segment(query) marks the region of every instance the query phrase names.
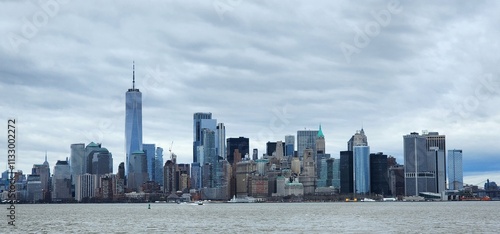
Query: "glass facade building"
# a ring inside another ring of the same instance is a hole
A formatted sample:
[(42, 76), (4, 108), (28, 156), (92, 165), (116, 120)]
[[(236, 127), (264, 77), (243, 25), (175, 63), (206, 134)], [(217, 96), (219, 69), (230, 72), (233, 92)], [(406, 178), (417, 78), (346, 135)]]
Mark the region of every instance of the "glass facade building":
[(148, 177), (149, 181), (154, 181), (155, 177), (155, 158), (156, 148), (155, 144), (143, 144), (143, 150), (146, 155), (147, 165), (147, 169)]
[(453, 150), (449, 150), (448, 153), (448, 179), (449, 189), (452, 190), (462, 190), (463, 188), (463, 175), (462, 154), (462, 150), (459, 150), (455, 149)]
[(354, 159), (354, 185), (355, 193), (361, 194), (365, 194), (370, 192), (370, 150), (369, 146), (354, 146), (354, 153), (353, 151)]
[(202, 132), (204, 128), (207, 128), (213, 131), (217, 130), (216, 129), (216, 120), (212, 119), (212, 113), (194, 113), (193, 118), (193, 162), (198, 162), (200, 156), (199, 156), (198, 152), (198, 147), (203, 145)]
[(300, 130), (298, 131), (297, 132), (297, 152), (300, 159), (302, 160), (304, 154), (304, 150), (307, 148), (312, 149), (314, 153), (314, 158), (316, 154), (316, 139), (318, 134), (318, 130)]
[[(136, 90), (134, 85), (133, 88), (128, 90), (126, 93), (125, 134), (126, 169), (127, 177), (131, 166), (131, 159), (132, 153), (138, 151), (142, 151), (143, 140), (142, 133), (142, 94), (137, 88)], [(135, 84), (135, 78), (134, 81)]]

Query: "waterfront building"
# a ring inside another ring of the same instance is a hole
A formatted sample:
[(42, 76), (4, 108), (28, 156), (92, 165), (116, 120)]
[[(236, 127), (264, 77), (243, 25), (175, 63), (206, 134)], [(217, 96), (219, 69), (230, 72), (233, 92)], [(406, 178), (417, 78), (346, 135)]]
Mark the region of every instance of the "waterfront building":
[(32, 171), (32, 175), (39, 175), (40, 177), (41, 190), (42, 196), (41, 200), (42, 199), (45, 201), (50, 201), (50, 194), (51, 196), (50, 189), (50, 168), (49, 164), (47, 160), (47, 152), (45, 155), (45, 160), (43, 164), (34, 164), (33, 167)]
[(43, 193), (41, 177), (40, 175), (35, 175), (31, 174), (33, 175), (28, 175), (27, 179), (26, 188), (26, 192), (27, 194), (25, 198), (26, 201), (32, 203), (38, 202), (42, 200), (43, 198)]
[(449, 189), (452, 190), (462, 190), (463, 188), (463, 179), (462, 150), (457, 149), (453, 149), (448, 151), (448, 179)]
[(98, 176), (95, 174), (89, 174), (87, 173), (82, 175), (78, 175), (76, 179), (75, 190), (75, 199), (79, 202), (90, 199), (96, 196), (96, 193), (98, 189)]
[(354, 193), (354, 164), (353, 151), (341, 151), (340, 154), (340, 193), (343, 194), (350, 194)]
[(131, 89), (126, 92), (126, 98), (125, 121), (125, 138), (126, 168), (126, 174), (128, 178), (130, 171), (130, 169), (132, 166), (131, 157), (134, 152), (142, 151), (143, 140), (142, 127), (142, 94), (139, 89), (135, 89), (135, 63), (133, 66), (133, 84)]
[(63, 161), (59, 159), (54, 167), (54, 171), (52, 179), (52, 201), (59, 202), (69, 201), (73, 199), (72, 194), (71, 187), (71, 178), (70, 167), (67, 159)]
[(167, 160), (167, 161), (164, 166), (164, 184), (163, 186), (165, 195), (166, 194), (175, 194), (177, 191), (178, 186), (177, 181), (178, 183), (177, 172), (177, 166), (175, 161), (173, 160)]
[(353, 150), (354, 160), (354, 187), (355, 193), (360, 194), (366, 194), (370, 193), (370, 150), (369, 146), (354, 146)]
[(218, 160), (226, 160), (227, 155), (226, 148), (226, 142), (225, 127), (224, 123), (218, 123), (216, 127), (215, 136), (216, 154), (218, 158)]
[(139, 192), (142, 184), (147, 181), (148, 181), (147, 164), (146, 154), (142, 151), (135, 151), (137, 152), (132, 152), (132, 154), (130, 160), (130, 167), (129, 174), (127, 178), (127, 188), (131, 191)]
[(389, 195), (390, 193), (388, 178), (388, 164), (387, 155), (380, 152), (375, 154), (374, 153), (370, 154), (370, 189), (372, 193), (384, 195)]

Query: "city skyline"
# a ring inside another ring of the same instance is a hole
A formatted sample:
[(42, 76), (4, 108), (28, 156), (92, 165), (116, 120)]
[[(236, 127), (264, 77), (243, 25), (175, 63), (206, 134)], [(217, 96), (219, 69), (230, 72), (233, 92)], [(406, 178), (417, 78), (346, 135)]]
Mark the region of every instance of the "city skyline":
[[(360, 6), (350, 16), (335, 8), (339, 4), (320, 1), (314, 4), (256, 3), (241, 1), (222, 15), (214, 9), (212, 3), (168, 2), (152, 8), (136, 3), (116, 3), (119, 15), (107, 16), (108, 10), (99, 8), (98, 4), (78, 3), (61, 3), (56, 13), (48, 14), (48, 23), (34, 25), (37, 30), (27, 37), (22, 34), (36, 13), (45, 11), (42, 6), (29, 1), (3, 3), (0, 18), (5, 24), (1, 26), (0, 67), (1, 119), (17, 118), (19, 122), (17, 167), (27, 174), (34, 164), (43, 163), (46, 150), (52, 171), (56, 161), (71, 157), (70, 144), (100, 142), (113, 154), (113, 172), (117, 173), (118, 163), (125, 162), (124, 139), (125, 100), (122, 95), (130, 86), (130, 64), (136, 60), (136, 86), (143, 93), (143, 142), (168, 149), (173, 141), (172, 151), (177, 154), (179, 162), (191, 163), (193, 148), (193, 112), (212, 112), (213, 118), (225, 125), (226, 138), (246, 137), (250, 139), (250, 149), (257, 148), (261, 157), (267, 142), (285, 141), (285, 135), (295, 135), (298, 130), (315, 130), (321, 123), (326, 143), (326, 153), (337, 159), (354, 131), (362, 126), (370, 139), (371, 152), (379, 152), (396, 157), (399, 163), (403, 163), (403, 136), (411, 132), (426, 130), (437, 131), (447, 136), (448, 149), (463, 149), (464, 183), (479, 183), (485, 180), (500, 181), (496, 129), (500, 128), (500, 112), (494, 108), (499, 104), (500, 79), (496, 62), (500, 58), (496, 54), (498, 31), (494, 24), (499, 3), (452, 5), (434, 5), (435, 11), (427, 12), (426, 8), (435, 3), (400, 3), (401, 12), (391, 14), (390, 23), (380, 23), (380, 32), (347, 61), (340, 47), (341, 43), (353, 44), (358, 30), (378, 20), (373, 14), (387, 9), (388, 2), (382, 1)], [(28, 38), (13, 49), (11, 35)], [(6, 149), (6, 136), (1, 136), (0, 148)], [(0, 160), (0, 167), (4, 168), (7, 160)], [(147, 11), (144, 18), (133, 16)], [(82, 8), (95, 13), (80, 13)], [(118, 34), (124, 40), (116, 40)]]

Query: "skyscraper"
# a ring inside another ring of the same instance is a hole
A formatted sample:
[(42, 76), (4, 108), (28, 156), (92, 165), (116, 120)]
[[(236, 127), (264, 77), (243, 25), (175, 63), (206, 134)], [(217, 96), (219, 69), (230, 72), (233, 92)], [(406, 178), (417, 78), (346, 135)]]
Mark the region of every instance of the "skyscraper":
[(135, 63), (133, 69), (133, 87), (126, 92), (126, 108), (125, 131), (125, 138), (126, 142), (125, 146), (126, 158), (126, 173), (128, 177), (131, 166), (131, 159), (132, 153), (138, 151), (142, 151), (142, 94), (139, 90), (135, 88)]
[(77, 175), (81, 175), (85, 173), (86, 169), (86, 161), (85, 148), (85, 144), (83, 143), (79, 143), (75, 144), (71, 144), (70, 148), (71, 150), (70, 161), (72, 180), (72, 182), (73, 186), (76, 182)]
[(249, 154), (249, 138), (241, 137), (237, 138), (228, 138), (227, 141), (227, 161), (232, 165), (239, 160), (235, 160), (235, 150), (238, 150), (239, 156), (241, 156), (240, 161), (245, 155)]
[(50, 197), (50, 168), (49, 164), (47, 160), (47, 152), (45, 155), (45, 160), (43, 164), (37, 164), (33, 165), (32, 174), (33, 175), (39, 175), (40, 177), (41, 188), (42, 198), (43, 200), (48, 201)]
[(390, 190), (389, 188), (388, 175), (388, 164), (387, 155), (380, 153), (375, 154), (370, 154), (370, 192), (377, 194), (388, 195)]
[(420, 192), (425, 192), (440, 193), (438, 182), (438, 158), (441, 157), (439, 151), (439, 147), (432, 146), (432, 150), (428, 148), (427, 149), (428, 141), (426, 136), (414, 132), (409, 135), (404, 135), (404, 150), (405, 192), (406, 196), (418, 196)]
[(154, 181), (158, 183), (159, 185), (163, 185), (163, 165), (164, 167), (163, 160), (163, 148), (159, 147), (156, 148), (155, 165), (155, 176)]
[(449, 189), (452, 190), (462, 190), (463, 188), (463, 175), (462, 154), (462, 150), (459, 150), (455, 149), (453, 150), (449, 150), (448, 153), (448, 179)]
[(212, 113), (194, 113), (193, 118), (193, 162), (198, 162), (200, 155), (199, 157), (199, 153), (198, 146), (199, 146), (203, 145), (202, 132), (203, 129), (206, 128), (211, 130), (214, 131), (216, 130), (216, 120), (212, 118)]
[(366, 137), (363, 127), (361, 130), (356, 132), (350, 139), (348, 142), (348, 151), (353, 151), (354, 146), (367, 146), (368, 144), (367, 139), (367, 135)]
[(225, 128), (224, 123), (218, 123), (217, 125), (215, 134), (216, 138), (216, 155), (221, 159), (226, 159), (227, 155), (226, 150), (226, 143)]
[(156, 148), (155, 144), (143, 144), (143, 150), (145, 153), (146, 154), (147, 166), (148, 179), (149, 181), (153, 181), (155, 176), (155, 158)]
[(340, 193), (343, 194), (352, 194), (354, 191), (354, 184), (353, 155), (353, 151), (341, 151), (340, 154), (340, 166), (339, 164), (340, 172)]
[(437, 132), (424, 132), (423, 134), (426, 138), (426, 149), (433, 152), (427, 152), (433, 155), (431, 157), (435, 157), (436, 169), (435, 168), (436, 174), (436, 178), (437, 194), (445, 190), (446, 190), (446, 144), (445, 135), (441, 135)]
[(286, 135), (285, 138), (285, 156), (289, 158), (289, 159), (294, 156), (295, 144), (295, 136), (291, 135)]
[(54, 167), (54, 171), (52, 179), (52, 201), (67, 201), (72, 200), (71, 185), (71, 178), (70, 167), (67, 160), (64, 161), (58, 160)]
[(355, 193), (362, 194), (366, 194), (370, 192), (370, 150), (369, 146), (354, 146), (353, 150), (354, 160), (354, 184)]
[(301, 130), (297, 131), (297, 153), (300, 159), (302, 160), (304, 154), (304, 150), (308, 148), (313, 150), (314, 158), (316, 157), (316, 139), (318, 134), (318, 130)]

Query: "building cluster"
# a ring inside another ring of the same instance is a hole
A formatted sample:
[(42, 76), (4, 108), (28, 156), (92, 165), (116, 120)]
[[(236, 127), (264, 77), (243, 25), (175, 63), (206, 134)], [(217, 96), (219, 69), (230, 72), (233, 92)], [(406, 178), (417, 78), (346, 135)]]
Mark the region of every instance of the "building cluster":
[[(86, 145), (82, 143), (72, 144), (70, 157), (55, 164), (52, 175), (46, 156), (44, 164), (35, 164), (30, 175), (24, 175), (19, 171), (15, 177), (19, 200), (30, 202), (75, 202), (163, 200), (176, 201), (183, 199), (205, 199), (226, 201), (230, 199), (256, 199), (262, 201), (303, 200), (323, 200), (358, 197), (435, 196), (444, 196), (447, 190), (463, 190), (462, 150), (446, 150), (445, 136), (435, 132), (412, 133), (403, 136), (404, 156), (404, 165), (398, 164), (395, 158), (380, 152), (372, 153), (363, 128), (355, 133), (347, 142), (347, 148), (334, 157), (326, 151), (325, 138), (320, 124), (319, 130), (300, 130), (294, 135), (287, 135), (282, 139), (267, 142), (266, 151), (260, 154), (256, 148), (250, 150), (249, 137), (226, 137), (225, 125), (212, 118), (212, 113), (193, 113), (193, 162), (189, 164), (178, 163), (176, 155), (169, 150), (169, 160), (163, 161), (163, 148), (142, 142), (142, 93), (135, 87), (135, 76), (132, 88), (126, 92), (125, 142), (125, 162), (120, 163), (117, 172), (113, 174), (113, 158), (111, 153), (100, 144), (92, 142)], [(2, 188), (7, 188), (9, 175), (5, 171), (2, 175)]]

